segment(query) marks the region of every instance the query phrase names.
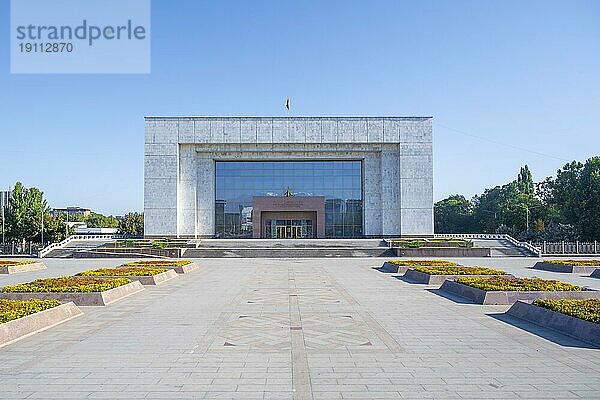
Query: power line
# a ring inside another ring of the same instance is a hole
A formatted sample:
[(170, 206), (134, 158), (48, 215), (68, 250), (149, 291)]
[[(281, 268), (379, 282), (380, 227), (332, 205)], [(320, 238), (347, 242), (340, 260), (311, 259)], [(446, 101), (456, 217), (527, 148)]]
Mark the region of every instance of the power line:
[(476, 135), (457, 129), (450, 127), (437, 123), (437, 125), (444, 128), (466, 136), (498, 145), (534, 154), (539, 156), (551, 158), (565, 162), (569, 162), (572, 161), (561, 157), (541, 152), (527, 148), (499, 141)]

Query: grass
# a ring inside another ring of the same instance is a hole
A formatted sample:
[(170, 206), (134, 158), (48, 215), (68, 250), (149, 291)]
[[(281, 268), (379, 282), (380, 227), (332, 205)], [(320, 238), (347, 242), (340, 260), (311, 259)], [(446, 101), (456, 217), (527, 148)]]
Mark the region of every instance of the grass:
[(84, 271), (75, 275), (80, 276), (121, 276), (125, 277), (130, 276), (153, 276), (167, 271), (167, 268), (157, 267), (145, 267), (141, 266), (135, 267), (131, 267), (109, 268), (103, 268), (92, 270)]
[(487, 291), (584, 291), (583, 287), (573, 285), (569, 283), (552, 280), (546, 280), (538, 278), (518, 278), (494, 276), (487, 278), (471, 278), (463, 277), (457, 278), (456, 282)]
[(454, 262), (442, 260), (388, 260), (388, 262), (400, 266), (416, 267), (425, 266), (445, 267), (454, 266), (458, 266), (458, 264)]
[(35, 263), (38, 261), (29, 260), (23, 261), (7, 260), (3, 260), (5, 261), (0, 260), (0, 267), (11, 266), (17, 266), (31, 264)]
[(98, 278), (90, 277), (64, 276), (55, 278), (38, 279), (31, 282), (9, 286), (4, 286), (1, 292), (26, 293), (32, 292), (37, 293), (60, 292), (100, 292), (104, 291), (128, 284), (132, 281), (127, 278)]
[(598, 324), (600, 324), (600, 299), (596, 298), (590, 299), (563, 299), (559, 300), (541, 299), (536, 300), (532, 303), (537, 306), (585, 320)]
[(550, 260), (544, 260), (544, 262), (552, 264), (559, 264), (571, 266), (599, 266), (600, 268), (600, 260), (567, 260), (554, 259)]
[(122, 265), (124, 266), (137, 267), (144, 266), (153, 267), (160, 266), (175, 267), (187, 265), (193, 262), (190, 260), (150, 260), (146, 261), (141, 261), (129, 262)]
[(4, 323), (13, 320), (17, 319), (58, 306), (61, 304), (58, 300), (42, 300), (38, 299), (18, 300), (0, 299), (0, 323)]
[(505, 275), (506, 271), (476, 266), (471, 267), (453, 266), (446, 266), (434, 267), (424, 266), (422, 267), (416, 267), (415, 270), (416, 271), (431, 275)]

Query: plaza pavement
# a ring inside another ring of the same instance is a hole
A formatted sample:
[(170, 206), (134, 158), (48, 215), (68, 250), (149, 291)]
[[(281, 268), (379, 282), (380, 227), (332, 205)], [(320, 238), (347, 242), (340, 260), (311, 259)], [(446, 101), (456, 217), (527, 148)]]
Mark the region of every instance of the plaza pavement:
[[(412, 284), (372, 268), (381, 266), (384, 259), (200, 259), (200, 269), (105, 307), (82, 307), (85, 315), (0, 349), (0, 398), (13, 399), (59, 398), (238, 399), (377, 399), (381, 398), (490, 399), (541, 399), (600, 398), (600, 351), (571, 338), (501, 315), (509, 307), (468, 304), (445, 296), (430, 286)], [(492, 259), (459, 259), (463, 265), (480, 265), (502, 268), (516, 275), (560, 279), (600, 290), (600, 279), (528, 269), (536, 259), (514, 258)], [(45, 259), (47, 270), (0, 277), (0, 286), (28, 281), (40, 277), (65, 275), (96, 267), (118, 265), (125, 260)]]

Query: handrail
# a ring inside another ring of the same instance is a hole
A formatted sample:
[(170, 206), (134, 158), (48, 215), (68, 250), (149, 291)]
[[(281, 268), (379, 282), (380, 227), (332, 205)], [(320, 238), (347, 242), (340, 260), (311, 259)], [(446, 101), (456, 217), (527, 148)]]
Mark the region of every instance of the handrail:
[[(460, 234), (434, 234), (432, 238), (438, 238), (442, 239), (447, 238), (472, 239), (485, 239), (506, 240), (515, 246), (523, 249), (530, 253), (535, 254), (537, 257), (541, 257), (542, 253), (541, 249), (534, 246), (529, 243), (519, 241), (507, 234), (490, 234), (484, 233), (478, 234), (476, 233)], [(391, 247), (391, 240), (390, 242), (389, 242)]]
[(72, 235), (60, 242), (51, 244), (38, 251), (38, 257), (42, 258), (54, 250), (62, 249), (69, 244), (74, 241), (83, 241), (87, 240), (100, 239), (104, 240), (109, 239), (119, 239), (124, 238), (128, 235), (118, 234), (101, 234), (97, 235)]

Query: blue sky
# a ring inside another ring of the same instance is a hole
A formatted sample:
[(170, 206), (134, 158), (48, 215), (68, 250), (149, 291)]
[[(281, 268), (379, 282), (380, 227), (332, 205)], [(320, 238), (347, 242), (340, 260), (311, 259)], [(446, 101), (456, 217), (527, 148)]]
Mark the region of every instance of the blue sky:
[(143, 207), (143, 115), (285, 115), (284, 102), (288, 95), (292, 100), (292, 115), (433, 115), (434, 121), (435, 200), (457, 192), (470, 196), (514, 178), (521, 164), (528, 163), (536, 180), (553, 174), (567, 161), (600, 155), (600, 1), (304, 1), (300, 2), (262, 1), (152, 1), (152, 73), (147, 75), (11, 75), (9, 55), (9, 1), (0, 4), (0, 140), (0, 188), (20, 181), (43, 190), (52, 206), (81, 205), (106, 213), (120, 214)]

